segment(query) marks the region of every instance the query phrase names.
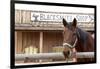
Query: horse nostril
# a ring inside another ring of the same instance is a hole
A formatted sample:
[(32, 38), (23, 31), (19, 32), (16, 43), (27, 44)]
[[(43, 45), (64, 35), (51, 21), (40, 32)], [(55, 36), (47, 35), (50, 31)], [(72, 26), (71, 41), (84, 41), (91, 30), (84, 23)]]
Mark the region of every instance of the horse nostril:
[(63, 53), (65, 57), (65, 58), (69, 58), (71, 53), (69, 49), (68, 51), (64, 51)]
[(67, 51), (68, 56), (70, 53), (70, 51)]

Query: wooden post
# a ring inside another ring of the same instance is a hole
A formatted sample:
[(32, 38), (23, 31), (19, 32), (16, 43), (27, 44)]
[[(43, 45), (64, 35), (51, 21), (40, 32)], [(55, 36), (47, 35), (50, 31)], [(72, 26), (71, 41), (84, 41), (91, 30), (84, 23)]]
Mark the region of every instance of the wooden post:
[(40, 32), (40, 44), (39, 42), (40, 49), (40, 53), (44, 52), (43, 51), (43, 32)]
[(22, 32), (17, 32), (17, 53), (20, 53), (18, 54), (22, 53)]
[(18, 51), (17, 50), (17, 31), (15, 31), (15, 53), (16, 55)]
[[(41, 53), (43, 53), (43, 32), (40, 32), (40, 39), (39, 48), (40, 46), (39, 51)], [(39, 60), (40, 64), (42, 61), (43, 60)]]

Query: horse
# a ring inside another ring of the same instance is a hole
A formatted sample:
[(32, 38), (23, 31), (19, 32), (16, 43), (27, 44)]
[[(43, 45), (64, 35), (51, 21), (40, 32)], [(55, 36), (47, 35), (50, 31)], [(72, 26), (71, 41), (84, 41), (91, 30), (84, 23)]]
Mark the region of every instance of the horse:
[[(64, 47), (63, 54), (66, 60), (68, 57), (67, 55), (71, 52), (73, 52), (74, 49), (74, 52), (94, 52), (94, 40), (89, 32), (87, 32), (83, 30), (77, 26), (77, 20), (75, 17), (72, 22), (67, 22), (63, 17), (63, 27), (64, 25), (63, 34), (63, 45)], [(93, 62), (94, 60), (94, 58), (74, 58), (77, 60), (74, 62)]]

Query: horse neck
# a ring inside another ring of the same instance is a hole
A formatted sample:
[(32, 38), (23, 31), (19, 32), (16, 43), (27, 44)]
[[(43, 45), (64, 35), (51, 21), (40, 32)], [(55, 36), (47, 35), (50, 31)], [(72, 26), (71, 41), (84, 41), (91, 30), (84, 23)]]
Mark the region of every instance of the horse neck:
[(77, 36), (78, 40), (76, 46), (76, 50), (79, 51), (84, 51), (84, 46), (86, 46), (87, 33), (79, 28), (77, 28)]

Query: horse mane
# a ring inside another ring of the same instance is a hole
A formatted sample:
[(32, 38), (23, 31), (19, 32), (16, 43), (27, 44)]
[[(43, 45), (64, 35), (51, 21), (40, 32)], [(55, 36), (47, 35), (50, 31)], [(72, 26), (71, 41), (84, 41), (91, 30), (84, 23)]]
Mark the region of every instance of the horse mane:
[(86, 44), (88, 37), (88, 32), (85, 31), (78, 27), (77, 26), (77, 31), (76, 29), (78, 39), (83, 46), (86, 46)]
[(87, 32), (83, 30), (78, 27), (77, 29), (77, 33), (78, 37), (81, 41), (83, 41), (87, 39), (88, 33)]

